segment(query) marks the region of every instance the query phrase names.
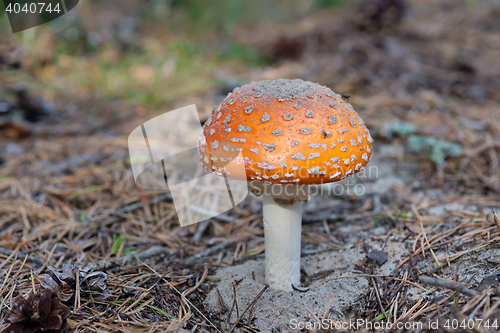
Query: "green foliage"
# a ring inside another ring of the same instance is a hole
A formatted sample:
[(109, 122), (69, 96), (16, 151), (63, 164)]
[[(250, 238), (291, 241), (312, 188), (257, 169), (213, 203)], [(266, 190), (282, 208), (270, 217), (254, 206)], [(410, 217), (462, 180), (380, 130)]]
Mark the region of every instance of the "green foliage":
[(371, 320), (371, 322), (378, 321), (379, 321), (385, 318), (390, 318), (392, 316), (392, 312), (391, 310), (387, 310), (385, 314), (381, 314), (376, 317), (375, 318)]
[(202, 0), (173, 0), (171, 3), (171, 12), (184, 12), (191, 23), (196, 34), (206, 32), (210, 30), (222, 31), (228, 33), (230, 29), (238, 23), (243, 11), (244, 1), (242, 0), (214, 0), (210, 1)]
[(415, 125), (412, 124), (407, 122), (402, 122), (398, 120), (390, 122), (388, 122), (384, 123), (384, 132), (386, 137), (388, 138), (392, 138), (396, 135), (406, 137), (414, 133), (415, 133), (416, 129)]
[(314, 3), (317, 8), (339, 8), (344, 7), (347, 3), (351, 3), (355, 1), (335, 0), (315, 0)]
[[(116, 235), (113, 235), (113, 238), (114, 242), (112, 246), (111, 253), (116, 256), (119, 250), (119, 249), (122, 245), (126, 239), (128, 237), (125, 235), (119, 235), (117, 238)], [(132, 251), (135, 250), (135, 247), (124, 247), (122, 251), (123, 256), (124, 255), (128, 254)]]
[(402, 217), (407, 218), (411, 217), (410, 214), (401, 212), (395, 212), (394, 211), (393, 216), (398, 217)]
[(462, 149), (460, 145), (442, 139), (438, 139), (433, 136), (427, 136), (411, 135), (408, 139), (408, 144), (411, 149), (417, 152), (425, 152), (430, 158), (434, 162), (442, 166), (446, 166), (446, 158), (450, 156), (462, 156)]
[(269, 61), (269, 57), (267, 54), (259, 52), (257, 48), (253, 46), (246, 46), (236, 42), (232, 42), (227, 45), (227, 47), (220, 51), (218, 55), (220, 60), (227, 60), (238, 61), (250, 65), (257, 66), (265, 64)]
[(86, 223), (90, 222), (90, 218), (89, 217), (86, 213), (82, 211), (78, 211), (79, 218), (82, 223)]
[[(226, 37), (230, 37), (235, 27), (241, 24), (260, 22), (272, 22), (274, 23), (295, 22), (309, 12), (326, 8), (341, 8), (353, 4), (359, 3), (361, 0), (314, 0), (310, 1), (296, 0), (284, 0), (275, 2), (264, 0), (254, 0), (250, 1), (238, 0), (170, 0), (165, 6), (169, 8), (164, 10), (168, 18), (168, 25), (175, 29), (182, 27), (184, 32), (187, 31), (191, 34), (198, 35), (202, 35), (212, 32), (220, 33)], [(152, 9), (157, 8), (161, 0), (152, 0), (153, 4)], [(148, 16), (154, 16), (156, 13), (144, 13)], [(165, 16), (160, 18), (164, 20)]]
[(205, 48), (201, 45), (194, 42), (186, 39), (182, 39), (178, 38), (170, 42), (169, 46), (172, 51), (181, 59), (187, 61), (191, 60), (196, 56), (201, 55), (205, 52)]

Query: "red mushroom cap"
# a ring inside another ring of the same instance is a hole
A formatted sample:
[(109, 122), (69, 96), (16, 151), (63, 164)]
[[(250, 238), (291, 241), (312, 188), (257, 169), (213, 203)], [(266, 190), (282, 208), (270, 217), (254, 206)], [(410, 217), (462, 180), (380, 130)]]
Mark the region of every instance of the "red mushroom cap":
[[(272, 183), (318, 184), (338, 181), (362, 170), (372, 157), (372, 139), (364, 123), (348, 102), (325, 86), (302, 80), (279, 79), (267, 81), (254, 82), (235, 89), (214, 111), (205, 124), (199, 140), (199, 150), (202, 164), (208, 171), (221, 175), (225, 172), (228, 178), (266, 181)], [(244, 163), (246, 175), (233, 166)]]

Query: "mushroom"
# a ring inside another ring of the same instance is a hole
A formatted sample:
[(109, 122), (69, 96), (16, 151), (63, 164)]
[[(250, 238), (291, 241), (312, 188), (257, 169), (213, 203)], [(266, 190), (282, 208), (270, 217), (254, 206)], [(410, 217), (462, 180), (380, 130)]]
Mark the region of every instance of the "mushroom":
[[(372, 157), (372, 139), (364, 123), (348, 102), (325, 86), (302, 80), (279, 79), (251, 83), (237, 88), (224, 99), (205, 123), (198, 142), (201, 163), (205, 169), (220, 176), (249, 181), (249, 187), (254, 194), (263, 196), (263, 217), (265, 236), (265, 280), (272, 288), (289, 291), (300, 284), (300, 252), (302, 203), (308, 200), (310, 184), (323, 184), (341, 180), (362, 170)], [(246, 168), (235, 168), (242, 163)]]

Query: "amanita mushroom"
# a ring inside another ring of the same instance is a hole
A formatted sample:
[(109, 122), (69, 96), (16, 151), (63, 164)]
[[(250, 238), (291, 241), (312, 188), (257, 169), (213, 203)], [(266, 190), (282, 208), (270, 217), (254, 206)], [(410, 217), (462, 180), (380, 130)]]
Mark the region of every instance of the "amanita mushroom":
[[(205, 124), (199, 142), (201, 162), (205, 169), (213, 173), (235, 179), (247, 180), (253, 193), (263, 196), (263, 214), (265, 237), (265, 280), (272, 288), (289, 291), (300, 284), (300, 250), (302, 202), (308, 199), (308, 185), (335, 182), (361, 171), (372, 157), (372, 139), (364, 123), (349, 103), (326, 87), (310, 82), (299, 80), (278, 79), (269, 81), (254, 82), (235, 89), (215, 110)], [(245, 164), (245, 174), (235, 168), (235, 164)]]

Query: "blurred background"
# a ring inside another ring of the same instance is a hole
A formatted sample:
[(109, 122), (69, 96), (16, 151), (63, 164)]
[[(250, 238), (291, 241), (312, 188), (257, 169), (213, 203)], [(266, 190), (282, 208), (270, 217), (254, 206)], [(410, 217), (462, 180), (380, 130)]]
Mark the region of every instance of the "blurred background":
[[(91, 262), (142, 250), (154, 244), (169, 248), (171, 269), (195, 269), (180, 260), (223, 242), (228, 249), (228, 264), (263, 256), (263, 235), (260, 220), (261, 204), (253, 196), (228, 216), (183, 229), (178, 226), (173, 205), (162, 193), (140, 189), (133, 183), (126, 141), (129, 132), (151, 117), (194, 103), (203, 122), (222, 99), (237, 86), (256, 80), (284, 78), (309, 80), (330, 87), (335, 93), (351, 95), (350, 102), (366, 123), (375, 140), (373, 164), (379, 168), (376, 179), (347, 180), (367, 183), (366, 196), (338, 195), (306, 203), (303, 223), (317, 223), (304, 228), (303, 251), (324, 244), (371, 244), (365, 225), (387, 232), (397, 221), (416, 222), (415, 206), (423, 216), (428, 234), (443, 232), (461, 218), (476, 216), (474, 221), (493, 228), (491, 209), (499, 206), (500, 188), (500, 2), (493, 0), (211, 0), (82, 0), (73, 11), (49, 23), (14, 34), (0, 2), (0, 247), (8, 250), (21, 249), (43, 259), (50, 251), (55, 268), (75, 257), (80, 262)], [(342, 225), (331, 226), (326, 235), (323, 224), (346, 219), (357, 232), (341, 232)], [(182, 288), (195, 284), (201, 270), (198, 266)], [(436, 217), (431, 214), (449, 213), (448, 209), (460, 210), (459, 217)], [(498, 263), (498, 252), (489, 256)], [(377, 308), (374, 299), (366, 301)], [(378, 313), (367, 313), (369, 320)], [(29, 291), (31, 282), (22, 287)], [(410, 228), (416, 235), (421, 230)]]
[[(300, 78), (325, 85), (340, 93), (348, 93), (355, 108), (367, 121), (374, 136), (393, 144), (386, 154), (402, 160), (405, 150), (424, 153), (442, 183), (445, 169), (455, 175), (450, 178), (464, 183), (472, 182), (498, 194), (499, 188), (497, 146), (499, 132), (500, 68), (498, 61), (500, 22), (500, 4), (492, 0), (471, 0), (457, 1), (435, 0), (414, 1), (406, 0), (293, 0), (269, 1), (217, 0), (209, 3), (201, 0), (128, 0), (124, 1), (81, 1), (75, 9), (51, 22), (13, 35), (4, 12), (0, 17), (0, 134), (2, 138), (0, 156), (3, 164), (40, 144), (40, 140), (55, 140), (90, 135), (125, 135), (143, 120), (172, 109), (195, 103), (203, 122), (214, 106), (236, 87), (253, 80), (283, 78)], [(460, 165), (455, 157), (467, 155), (474, 146), (483, 148)], [(34, 158), (42, 164), (54, 162), (49, 155)], [(15, 169), (7, 168), (2, 172), (9, 175)], [(66, 152), (52, 157), (60, 159)], [(18, 141), (28, 137), (34, 140)]]

